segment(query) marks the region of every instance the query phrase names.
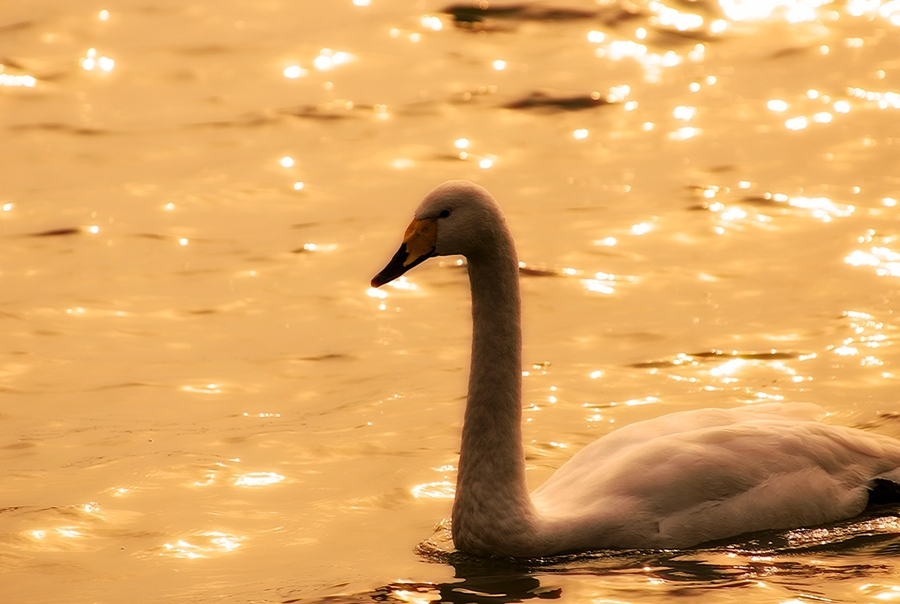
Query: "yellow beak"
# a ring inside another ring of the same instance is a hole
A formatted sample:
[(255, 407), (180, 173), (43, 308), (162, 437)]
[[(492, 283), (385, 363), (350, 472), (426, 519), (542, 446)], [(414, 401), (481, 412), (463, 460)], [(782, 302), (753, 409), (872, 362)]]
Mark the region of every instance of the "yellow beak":
[(437, 235), (437, 219), (424, 219), (422, 220), (413, 220), (407, 229), (399, 249), (391, 260), (371, 281), (372, 287), (378, 287), (387, 283), (398, 277), (435, 254), (435, 250)]

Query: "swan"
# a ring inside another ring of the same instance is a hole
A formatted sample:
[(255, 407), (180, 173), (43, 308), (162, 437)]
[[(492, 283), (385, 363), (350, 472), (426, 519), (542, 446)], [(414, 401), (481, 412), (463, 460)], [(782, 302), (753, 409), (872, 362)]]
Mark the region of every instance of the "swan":
[(822, 409), (813, 404), (757, 404), (731, 409), (707, 409), (679, 412), (625, 426), (584, 447), (529, 496), (521, 431), (521, 342), (518, 264), (514, 243), (500, 207), (487, 190), (469, 181), (449, 181), (433, 189), (420, 204), (396, 254), (371, 281), (372, 287), (382, 286), (433, 256), (463, 255), (467, 260), (471, 291), (473, 326), (471, 361), (452, 520), (452, 538), (457, 549), (475, 555), (529, 558), (601, 549), (682, 548), (762, 530), (812, 526), (857, 516), (866, 506), (873, 488), (900, 496), (900, 440), (860, 430), (821, 423)]

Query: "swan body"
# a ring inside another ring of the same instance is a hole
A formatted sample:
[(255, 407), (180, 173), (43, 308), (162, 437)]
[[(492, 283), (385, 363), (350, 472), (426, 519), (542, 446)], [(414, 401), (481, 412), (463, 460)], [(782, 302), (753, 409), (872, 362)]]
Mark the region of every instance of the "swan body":
[(853, 517), (864, 509), (876, 480), (900, 484), (900, 441), (855, 429), (819, 423), (824, 410), (812, 404), (760, 404), (731, 409), (705, 409), (674, 413), (620, 428), (582, 449), (530, 495), (527, 490), (521, 430), (521, 341), (518, 263), (512, 238), (498, 204), (484, 188), (466, 181), (450, 181), (435, 188), (421, 203), (396, 255), (371, 282), (377, 288), (432, 256), (461, 254), (467, 258), (472, 298), (473, 331), (471, 364), (452, 522), (453, 541), (458, 549), (477, 555), (533, 557), (608, 548), (680, 548), (760, 530), (810, 526)]

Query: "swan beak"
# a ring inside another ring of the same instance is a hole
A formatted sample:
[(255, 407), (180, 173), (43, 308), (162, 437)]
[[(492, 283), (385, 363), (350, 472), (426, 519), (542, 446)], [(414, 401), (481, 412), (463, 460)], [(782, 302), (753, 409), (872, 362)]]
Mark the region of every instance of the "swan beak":
[(424, 219), (422, 220), (413, 220), (407, 229), (401, 246), (389, 263), (371, 281), (372, 287), (379, 287), (397, 278), (415, 266), (434, 256), (437, 236), (437, 219)]

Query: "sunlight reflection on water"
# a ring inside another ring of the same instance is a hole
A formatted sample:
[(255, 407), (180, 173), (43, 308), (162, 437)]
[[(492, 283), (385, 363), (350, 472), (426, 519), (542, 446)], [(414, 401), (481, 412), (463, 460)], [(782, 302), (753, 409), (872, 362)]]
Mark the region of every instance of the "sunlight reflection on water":
[(207, 558), (218, 555), (230, 553), (242, 546), (245, 537), (216, 531), (209, 531), (191, 535), (173, 542), (163, 544), (158, 553), (161, 556), (170, 556), (174, 558), (195, 559)]
[(235, 486), (243, 486), (250, 487), (265, 486), (278, 483), (284, 480), (285, 477), (273, 472), (251, 472), (237, 477), (234, 482)]
[(454, 552), (446, 534), (441, 555), (410, 551), (449, 510), (454, 491), (469, 342), (465, 263), (454, 258), (424, 266), (380, 290), (366, 287), (420, 195), (445, 178), (475, 178), (495, 193), (518, 240), (525, 322), (524, 381), (527, 470), (533, 487), (585, 444), (623, 424), (681, 409), (811, 400), (823, 404), (832, 419), (897, 436), (894, 301), (900, 269), (895, 211), (900, 1), (761, 0), (436, 4), (354, 0), (337, 3), (208, 3), (83, 8), (72, 2), (47, 13), (33, 3), (11, 4), (1, 21), (0, 120), (4, 177), (0, 193), (0, 318), (5, 327), (0, 363), (1, 422), (0, 572), (10, 601), (126, 601), (138, 589), (144, 602), (251, 601), (517, 601), (558, 598), (581, 602), (666, 602), (676, 597), (766, 602), (895, 600), (898, 526), (893, 515), (760, 537), (752, 542), (687, 552), (612, 552), (519, 565), (468, 559)]

